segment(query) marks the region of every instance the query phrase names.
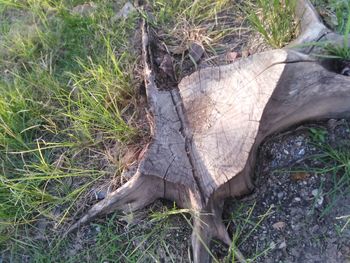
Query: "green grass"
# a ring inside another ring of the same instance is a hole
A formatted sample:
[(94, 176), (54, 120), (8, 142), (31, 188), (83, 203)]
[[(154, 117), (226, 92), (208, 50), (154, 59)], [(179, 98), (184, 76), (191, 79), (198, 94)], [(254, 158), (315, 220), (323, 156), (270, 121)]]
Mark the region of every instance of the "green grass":
[[(178, 230), (173, 224), (172, 220), (176, 214), (180, 220), (186, 210), (179, 210), (175, 208), (163, 208), (162, 210), (152, 211), (143, 218), (138, 215), (137, 224), (130, 222), (128, 223), (118, 215), (114, 214), (100, 223), (94, 223), (89, 226), (89, 230), (83, 231), (69, 239), (68, 238), (62, 239), (61, 235), (50, 236), (50, 242), (43, 240), (34, 240), (28, 235), (25, 237), (13, 247), (12, 258), (13, 262), (21, 262), (23, 259), (23, 254), (32, 262), (40, 263), (53, 262), (62, 263), (67, 262), (71, 263), (80, 262), (160, 262), (162, 257), (166, 256), (169, 262), (178, 262), (174, 255), (179, 245), (169, 241)], [(180, 222), (186, 224), (185, 219)], [(38, 229), (34, 229), (38, 233)]]
[(281, 48), (288, 44), (291, 40), (297, 36), (298, 30), (298, 22), (296, 19), (295, 14), (296, 0), (288, 0), (284, 1), (276, 0), (258, 0), (256, 1), (249, 1), (245, 7), (247, 18), (254, 29), (261, 34), (267, 43), (271, 46), (275, 48)]
[[(256, 230), (260, 228), (262, 223), (266, 220), (275, 212), (272, 206), (265, 211), (257, 217), (252, 215), (256, 207), (256, 202), (249, 202), (247, 203), (241, 203), (230, 216), (228, 219), (230, 224), (234, 225), (234, 230), (232, 238), (232, 243), (229, 249), (229, 253), (222, 262), (232, 263), (237, 262), (235, 255), (235, 249), (241, 246), (254, 234)], [(274, 247), (268, 246), (256, 251), (250, 258), (246, 258), (246, 262), (255, 262), (258, 258), (262, 256), (266, 256)]]
[(350, 5), (349, 1), (345, 0), (312, 0), (311, 2), (314, 4), (327, 24), (329, 26), (334, 29), (339, 33), (343, 34), (345, 31), (346, 25), (349, 18), (350, 9)]
[[(315, 174), (319, 176), (326, 176), (330, 178), (330, 186), (326, 188), (321, 182), (319, 191), (324, 197), (328, 199), (328, 203), (321, 212), (320, 217), (329, 216), (332, 212), (339, 199), (341, 198), (350, 196), (350, 152), (348, 148), (350, 141), (348, 140), (343, 140), (339, 146), (333, 148), (327, 141), (328, 133), (324, 128), (310, 128), (311, 141), (319, 150), (321, 153), (310, 157), (310, 160), (317, 161), (318, 168), (312, 168), (307, 171)], [(347, 215), (342, 215), (339, 219), (347, 219), (344, 225), (341, 229), (341, 233), (347, 227), (350, 222)], [(349, 129), (348, 124), (346, 129)]]
[(345, 25), (343, 36), (344, 37), (342, 45), (338, 45), (330, 43), (320, 43), (321, 47), (323, 46), (324, 50), (327, 54), (327, 56), (332, 58), (344, 60), (350, 60), (350, 50), (349, 43), (350, 23), (350, 11), (348, 14), (347, 21)]
[(5, 21), (0, 28), (0, 169), (0, 250), (10, 254), (13, 248), (25, 239), (24, 229), (28, 226), (34, 226), (36, 218), (44, 218), (59, 226), (76, 208), (77, 201), (92, 184), (104, 176), (111, 174), (105, 170), (118, 170), (118, 159), (109, 159), (106, 153), (113, 144), (118, 143), (121, 152), (124, 145), (136, 141), (138, 132), (134, 124), (135, 85), (138, 85), (133, 73), (136, 66), (137, 55), (130, 47), (129, 40), (137, 24), (138, 16), (135, 12), (126, 19), (112, 22), (114, 13), (112, 2), (105, 0), (96, 1), (97, 8), (88, 15), (73, 14), (69, 9), (84, 1), (46, 0), (17, 1), (13, 0), (0, 0), (0, 20)]
[(300, 46), (305, 47), (312, 46), (320, 48), (321, 51), (317, 51), (317, 53), (313, 54), (317, 57), (324, 58), (333, 59), (341, 61), (349, 61), (350, 59), (349, 35), (350, 33), (350, 12), (345, 13), (347, 16), (345, 20), (343, 20), (347, 22), (343, 25), (341, 32), (343, 36), (343, 40), (342, 43), (334, 43), (327, 41), (314, 42), (306, 43)]

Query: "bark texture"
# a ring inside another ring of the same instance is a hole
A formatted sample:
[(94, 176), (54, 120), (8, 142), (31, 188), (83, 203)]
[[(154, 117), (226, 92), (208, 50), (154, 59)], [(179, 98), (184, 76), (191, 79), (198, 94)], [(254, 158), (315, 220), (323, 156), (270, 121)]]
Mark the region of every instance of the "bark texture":
[[(137, 210), (159, 198), (174, 200), (180, 207), (189, 208), (193, 211), (193, 233), (192, 237), (193, 259), (195, 263), (204, 263), (210, 261), (208, 249), (211, 238), (218, 238), (230, 246), (231, 240), (221, 219), (224, 198), (239, 196), (249, 192), (253, 187), (252, 178), (258, 147), (267, 136), (302, 122), (306, 121), (350, 116), (350, 78), (326, 70), (319, 62), (303, 53), (287, 48), (254, 55), (229, 65), (203, 69), (183, 79), (176, 88), (161, 90), (156, 85), (156, 69), (152, 60), (152, 52), (150, 47), (154, 44), (144, 23), (142, 36), (145, 85), (150, 111), (152, 115), (153, 138), (140, 163), (137, 172), (130, 181), (96, 205), (83, 217), (71, 227), (71, 231), (101, 214), (105, 214), (115, 210)], [(329, 34), (329, 30), (323, 25), (309, 2), (299, 0), (296, 13), (301, 17), (301, 35), (293, 44), (319, 40)], [(237, 251), (236, 256), (243, 263), (245, 258)], [(333, 34), (335, 40), (340, 37)]]

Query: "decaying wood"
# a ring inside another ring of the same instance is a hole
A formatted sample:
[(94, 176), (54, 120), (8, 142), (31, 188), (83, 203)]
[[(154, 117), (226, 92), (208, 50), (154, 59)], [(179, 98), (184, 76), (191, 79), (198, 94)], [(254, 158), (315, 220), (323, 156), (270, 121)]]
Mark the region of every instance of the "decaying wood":
[[(271, 51), (255, 55), (228, 65), (200, 70), (182, 80), (176, 88), (161, 90), (156, 86), (154, 65), (150, 48), (152, 41), (144, 25), (143, 30), (143, 55), (145, 83), (149, 107), (153, 117), (153, 138), (140, 163), (137, 172), (130, 181), (96, 205), (82, 218), (71, 227), (71, 231), (97, 216), (116, 210), (132, 211), (141, 208), (159, 198), (174, 200), (180, 207), (189, 208), (193, 213), (193, 232), (192, 237), (193, 259), (196, 263), (209, 262), (209, 254), (207, 249), (212, 238), (217, 238), (230, 246), (231, 240), (221, 219), (224, 198), (244, 195), (253, 188), (252, 178), (258, 147), (267, 136), (302, 122), (330, 118), (350, 117), (350, 78), (328, 71), (315, 60), (304, 54), (288, 49)], [(319, 40), (329, 31), (322, 24), (308, 1), (299, 1), (297, 12), (301, 17), (301, 36), (295, 43)], [(237, 258), (244, 263), (244, 257), (237, 251)]]

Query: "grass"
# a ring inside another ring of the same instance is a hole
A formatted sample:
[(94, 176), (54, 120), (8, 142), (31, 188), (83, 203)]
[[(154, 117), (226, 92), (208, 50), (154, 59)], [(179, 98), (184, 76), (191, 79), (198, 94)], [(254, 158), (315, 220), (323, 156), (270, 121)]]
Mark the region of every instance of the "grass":
[(313, 55), (320, 58), (328, 59), (332, 59), (336, 61), (340, 64), (340, 67), (344, 68), (347, 64), (350, 59), (349, 37), (350, 29), (350, 12), (346, 12), (346, 18), (343, 18), (345, 24), (342, 26), (342, 30), (340, 30), (343, 36), (343, 40), (342, 43), (335, 43), (327, 41), (314, 42), (306, 43), (299, 46), (304, 47), (308, 47), (310, 46), (319, 48)]
[(312, 2), (316, 7), (319, 11), (322, 17), (325, 21), (327, 25), (334, 29), (339, 33), (343, 34), (345, 31), (346, 26), (347, 22), (349, 19), (350, 7), (350, 3), (346, 0), (312, 0)]
[(267, 43), (271, 46), (275, 48), (281, 48), (288, 44), (293, 38), (295, 38), (298, 32), (298, 22), (295, 16), (296, 1), (294, 0), (279, 1), (279, 0), (259, 0), (255, 1), (248, 1), (245, 7), (247, 18), (254, 29), (261, 34)]
[[(0, 117), (0, 243), (1, 251), (10, 257), (26, 239), (25, 229), (35, 227), (37, 219), (44, 219), (57, 227), (63, 223), (75, 210), (85, 192), (98, 180), (107, 175), (114, 176), (108, 170), (119, 170), (119, 156), (127, 144), (136, 142), (138, 134), (135, 118), (137, 111), (134, 106), (136, 100), (134, 87), (138, 84), (133, 72), (136, 67), (137, 55), (130, 47), (129, 40), (139, 17), (136, 13), (123, 20), (112, 22), (114, 11), (111, 2), (104, 0), (97, 1), (97, 7), (87, 15), (72, 13), (71, 8), (83, 1), (59, 1), (40, 0), (23, 1), (11, 0), (0, 0), (0, 20), (5, 21), (0, 28)], [(115, 157), (109, 159), (106, 153), (116, 144), (120, 145), (118, 151), (114, 153)]]
[[(331, 179), (330, 186), (326, 188), (322, 183), (317, 191), (329, 200), (327, 205), (322, 210), (320, 214), (320, 218), (330, 215), (340, 199), (346, 197), (346, 198), (350, 197), (350, 152), (348, 148), (349, 140), (343, 140), (340, 146), (335, 147), (330, 145), (328, 139), (328, 133), (325, 129), (319, 128), (311, 128), (310, 130), (312, 143), (319, 149), (320, 153), (314, 156), (311, 156), (310, 159), (318, 163), (318, 168), (309, 169), (309, 172), (314, 173), (319, 176), (326, 176)], [(341, 219), (346, 220), (341, 232), (347, 227), (350, 222), (347, 215), (343, 215), (338, 217)]]
[(203, 47), (204, 56), (209, 61), (218, 55), (226, 51), (229, 45), (227, 39), (234, 37), (240, 38), (241, 31), (246, 31), (249, 29), (241, 24), (235, 24), (235, 20), (243, 20), (242, 13), (239, 8), (240, 5), (227, 0), (221, 0), (217, 1), (213, 0), (195, 1), (190, 2), (185, 0), (168, 1), (166, 0), (150, 1), (153, 17), (148, 19), (153, 26), (158, 29), (159, 37), (164, 41), (167, 51), (171, 53), (175, 59), (175, 69), (178, 77), (182, 76), (183, 70), (188, 68), (188, 63), (197, 67), (197, 61), (194, 60), (189, 51), (190, 47), (194, 43), (198, 44)]
[(345, 25), (343, 36), (343, 43), (340, 45), (335, 44), (326, 42), (312, 43), (311, 44), (322, 48), (326, 54), (322, 54), (317, 56), (323, 57), (341, 60), (346, 61), (350, 60), (349, 36), (350, 30), (350, 13), (348, 13), (348, 17), (347, 21)]
[(325, 50), (329, 55), (334, 57), (335, 58), (345, 60), (350, 60), (350, 52), (349, 43), (350, 23), (350, 11), (348, 14), (348, 18), (347, 22), (345, 26), (344, 33), (344, 37), (343, 44), (342, 46), (338, 46), (330, 44), (328, 44), (325, 46)]
[(92, 224), (90, 234), (79, 235), (72, 240), (63, 239), (59, 236), (55, 236), (49, 244), (41, 240), (35, 242), (28, 238), (18, 245), (12, 255), (12, 260), (17, 263), (24, 259), (20, 249), (24, 247), (26, 252), (25, 257), (30, 259), (31, 262), (43, 263), (48, 262), (67, 262), (71, 263), (76, 262), (150, 262), (154, 261), (159, 262), (159, 250), (162, 250), (172, 261), (170, 262), (176, 262), (169, 250), (170, 245), (165, 242), (166, 236), (173, 231), (169, 218), (164, 210), (164, 213), (158, 211), (157, 214), (163, 214), (159, 220), (148, 216), (140, 222), (147, 229), (141, 232), (136, 224), (132, 224), (126, 228), (124, 221), (117, 218), (116, 214), (105, 220), (101, 223)]
[[(243, 203), (239, 204), (235, 211), (230, 214), (229, 221), (229, 227), (231, 223), (234, 228), (231, 247), (229, 249), (229, 253), (225, 258), (223, 262), (228, 262), (232, 263), (237, 262), (235, 259), (235, 249), (240, 247), (254, 234), (256, 230), (260, 228), (262, 223), (268, 219), (271, 215), (275, 213), (274, 209), (272, 206), (262, 213), (258, 216), (252, 215), (256, 209), (256, 202), (249, 202), (244, 204)], [(246, 258), (246, 262), (254, 262), (260, 257), (268, 255), (270, 250), (274, 249), (272, 245), (261, 247), (265, 245), (260, 245), (256, 244), (257, 248), (254, 254), (250, 258)]]
[(323, 16), (327, 23), (327, 17), (329, 16), (333, 17), (334, 20), (328, 21), (328, 25), (334, 28), (339, 33), (343, 35), (344, 37), (343, 43), (339, 45), (331, 43), (324, 42), (314, 43), (309, 44), (314, 45), (322, 48), (326, 54), (322, 54), (317, 56), (335, 59), (346, 60), (350, 60), (349, 36), (350, 30), (350, 3), (347, 1), (320, 0), (315, 0), (314, 3), (321, 11)]

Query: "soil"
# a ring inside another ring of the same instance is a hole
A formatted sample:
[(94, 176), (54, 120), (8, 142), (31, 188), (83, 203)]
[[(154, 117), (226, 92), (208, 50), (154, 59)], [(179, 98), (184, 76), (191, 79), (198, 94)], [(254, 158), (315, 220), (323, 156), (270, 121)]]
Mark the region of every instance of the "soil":
[[(261, 223), (257, 226), (253, 224), (243, 230), (238, 241), (239, 247), (243, 254), (250, 258), (266, 250), (255, 262), (350, 262), (350, 227), (343, 228), (349, 218), (343, 220), (339, 218), (350, 213), (350, 187), (348, 183), (340, 186), (336, 191), (337, 184), (342, 176), (348, 176), (341, 171), (333, 173), (300, 172), (304, 171), (321, 170), (325, 168), (332, 168), (331, 164), (326, 165), (314, 156), (324, 154), (319, 145), (314, 143), (308, 126), (302, 126), (294, 131), (274, 136), (262, 146), (260, 151), (255, 193), (251, 196), (237, 202), (227, 202), (225, 213), (228, 219), (230, 213), (234, 213), (244, 201), (245, 207), (240, 211), (244, 216), (253, 205), (254, 209), (248, 219), (252, 222), (257, 222), (265, 215)], [(350, 139), (349, 125), (345, 120), (341, 120), (334, 129), (329, 124), (321, 126), (327, 133), (325, 144), (332, 145), (337, 148)], [(231, 232), (237, 231), (237, 227), (229, 220)]]

